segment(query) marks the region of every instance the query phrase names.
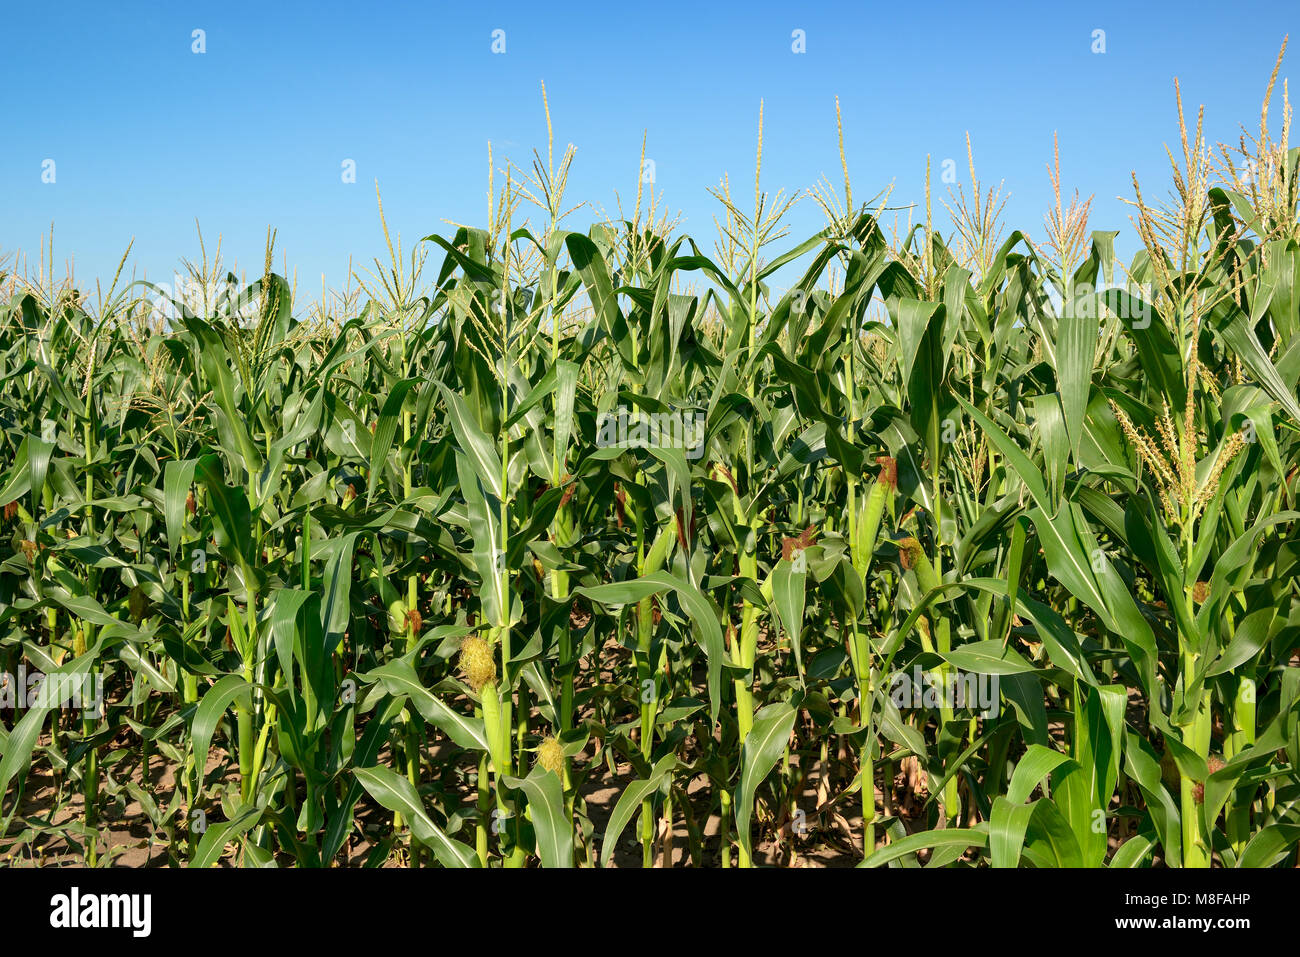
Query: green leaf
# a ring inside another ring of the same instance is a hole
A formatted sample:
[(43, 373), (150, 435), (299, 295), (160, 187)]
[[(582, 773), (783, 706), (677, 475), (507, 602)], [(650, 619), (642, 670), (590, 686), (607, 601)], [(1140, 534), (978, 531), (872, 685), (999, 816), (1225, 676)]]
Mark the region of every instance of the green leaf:
[(569, 868), (573, 866), (574, 837), (571, 820), (565, 810), (562, 782), (554, 772), (537, 766), (526, 778), (505, 777), (506, 786), (523, 790), (527, 798), (527, 807), (536, 835), (537, 852), (545, 868)]
[(1006, 798), (1013, 804), (1023, 804), (1044, 779), (1053, 771), (1070, 760), (1068, 756), (1040, 745), (1031, 745), (1019, 761), (1011, 779)]
[(416, 839), (431, 849), (440, 863), (446, 868), (472, 868), (481, 866), (475, 850), (449, 837), (428, 815), (413, 785), (404, 777), (384, 766), (354, 767), (353, 773), (364, 788), (381, 806), (402, 816), (409, 824)]
[(878, 867), (910, 854), (914, 854), (922, 850), (947, 847), (984, 848), (989, 843), (988, 825), (983, 823), (971, 828), (954, 828), (920, 832), (909, 835), (878, 849), (857, 866), (862, 867)]
[(189, 868), (206, 868), (214, 866), (224, 853), (227, 845), (241, 837), (258, 824), (263, 815), (264, 809), (254, 804), (240, 805), (231, 820), (210, 824), (206, 829), (195, 851), (188, 864)]
[(1089, 401), (1100, 320), (1100, 311), (1094, 298), (1087, 297), (1067, 306), (1059, 320), (1057, 330), (1057, 365), (1056, 372), (1061, 408), (1067, 433), (1071, 455), (1077, 461), (1084, 430), (1084, 424)]
[(988, 826), (989, 845), (992, 868), (1015, 868), (1019, 862), (1027, 830), (1034, 813), (1034, 804), (1016, 804), (999, 795), (994, 799)]
[(1237, 864), (1238, 868), (1265, 868), (1274, 866), (1280, 862), (1300, 839), (1300, 825), (1278, 823), (1265, 826), (1250, 839)]
[(804, 679), (801, 636), (803, 626), (807, 571), (805, 565), (798, 571), (794, 570), (794, 562), (787, 560), (780, 560), (772, 572), (773, 595), (783, 626), (791, 640), (795, 656), (797, 669), (801, 684)]
[(735, 798), (735, 815), (738, 840), (746, 855), (752, 858), (752, 838), (750, 825), (757, 788), (767, 776), (783, 753), (793, 728), (797, 712), (788, 701), (769, 704), (755, 713), (753, 724), (742, 748), (740, 779)]
[(642, 801), (660, 789), (664, 778), (673, 771), (677, 763), (677, 755), (670, 753), (663, 756), (653, 767), (648, 778), (640, 778), (629, 783), (617, 801), (611, 814), (602, 839), (600, 860), (602, 867), (607, 866), (616, 849), (617, 842), (626, 826), (641, 807)]
[(388, 663), (359, 676), (360, 680), (378, 683), (390, 696), (408, 698), (424, 719), (440, 729), (458, 746), (475, 751), (488, 751), (488, 744), (482, 719), (460, 714), (427, 689), (420, 681), (413, 667), (405, 661), (397, 660)]
[(367, 501), (373, 500), (376, 487), (378, 486), (388, 454), (391, 449), (407, 396), (420, 380), (412, 378), (399, 381), (393, 387), (380, 413), (375, 428), (370, 449), (370, 462), (367, 495)]
[(1018, 653), (998, 639), (991, 639), (986, 641), (966, 643), (940, 656), (963, 671), (989, 675), (1009, 675), (1033, 672), (1037, 670)]
[(707, 665), (711, 720), (716, 722), (720, 704), (721, 682), (721, 670), (725, 657), (722, 633), (716, 609), (706, 595), (696, 587), (671, 573), (661, 571), (628, 581), (581, 587), (574, 590), (574, 595), (583, 595), (597, 603), (615, 606), (634, 604), (647, 597), (672, 589), (691, 618), (693, 632), (707, 657)]
[(502, 464), (499, 451), (480, 426), (477, 418), (471, 411), (464, 398), (450, 389), (446, 384), (439, 382), (438, 386), (447, 405), (450, 424), (462, 451), (467, 455), (476, 475), (486, 489), (499, 501), (505, 497), (502, 485)]
[(166, 463), (164, 474), (164, 510), (169, 554), (175, 556), (185, 524), (186, 503), (194, 480), (196, 461), (191, 459), (182, 461), (170, 461)]
[(204, 693), (196, 708), (191, 729), (191, 741), (197, 767), (205, 767), (211, 740), (217, 725), (231, 703), (242, 695), (249, 696), (253, 687), (239, 675), (227, 675), (219, 680)]

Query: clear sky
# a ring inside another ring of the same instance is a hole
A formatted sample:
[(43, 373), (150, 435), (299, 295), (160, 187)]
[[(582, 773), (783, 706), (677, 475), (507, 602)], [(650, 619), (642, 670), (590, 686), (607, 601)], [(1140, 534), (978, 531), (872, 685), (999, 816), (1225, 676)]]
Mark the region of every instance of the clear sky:
[[(1163, 144), (1178, 141), (1172, 79), (1178, 75), (1191, 114), (1203, 102), (1210, 139), (1236, 140), (1240, 124), (1256, 128), (1263, 91), (1283, 36), (1300, 22), (1300, 10), (1289, 2), (1024, 4), (868, 3), (395, 3), (20, 3), (3, 0), (5, 144), (0, 153), (0, 258), (22, 250), (32, 264), (53, 221), (58, 269), (72, 256), (82, 287), (109, 276), (132, 237), (135, 273), (162, 281), (199, 252), (194, 223), (253, 275), (259, 274), (267, 225), (278, 228), (277, 268), (285, 254), (305, 293), (344, 283), (350, 256), (359, 264), (384, 251), (373, 187), (378, 179), (390, 227), (407, 243), (447, 227), (443, 219), (481, 224), (486, 215), (487, 145), (524, 166), (546, 142), (540, 83), (547, 84), (558, 150), (571, 141), (578, 149), (568, 195), (614, 211), (616, 190), (631, 204), (643, 131), (666, 205), (711, 250), (717, 205), (706, 192), (727, 171), (741, 196), (751, 195), (759, 99), (765, 100), (764, 185), (801, 192), (824, 174), (840, 182), (833, 99), (839, 95), (855, 196), (867, 197), (895, 181), (894, 204), (922, 202), (926, 156), (934, 158), (937, 205), (942, 161), (953, 158), (961, 183), (967, 180), (964, 135), (971, 132), (979, 175), (1011, 192), (1006, 220), (1038, 237), (1051, 193), (1046, 167), (1057, 130), (1066, 188), (1095, 196), (1091, 228), (1119, 228), (1125, 259), (1136, 248), (1126, 206), (1132, 170), (1154, 194), (1169, 187)], [(819, 209), (807, 200), (792, 215), (791, 244), (821, 228)], [(596, 214), (583, 208), (565, 224), (584, 231)], [(342, 182), (343, 161), (355, 160), (356, 183)], [(493, 53), (493, 30), (504, 30), (505, 53)], [(1095, 29), (1105, 31), (1105, 53), (1093, 53)], [(206, 53), (194, 53), (194, 30), (202, 30)], [(51, 159), (55, 182), (42, 182)]]

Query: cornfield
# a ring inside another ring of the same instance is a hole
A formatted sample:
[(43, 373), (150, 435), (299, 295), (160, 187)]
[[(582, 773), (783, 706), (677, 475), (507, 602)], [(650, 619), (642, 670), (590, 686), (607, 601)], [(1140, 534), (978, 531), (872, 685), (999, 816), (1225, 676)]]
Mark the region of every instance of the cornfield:
[[(491, 170), (485, 227), (454, 226), (374, 265), (355, 294), (307, 305), (267, 252), (262, 278), (243, 284), (205, 255), (184, 292), (117, 280), (93, 296), (52, 275), (4, 275), (0, 323), (0, 612), (2, 849), (9, 864), (122, 864), (136, 848), (169, 865), (491, 867), (646, 866), (1295, 867), (1300, 836), (1300, 295), (1299, 150), (1269, 134), (1270, 81), (1258, 133), (1214, 149), (1181, 109), (1169, 201), (1153, 202), (1134, 179), (1133, 224), (1142, 247), (1126, 266), (1114, 254), (1116, 231), (1089, 231), (1089, 203), (1063, 196), (1059, 160), (1050, 168), (1058, 202), (1040, 229), (1003, 233), (996, 189), (951, 196), (949, 235), (935, 229), (932, 201), (901, 230), (887, 194), (856, 202), (849, 177), (794, 198), (762, 189), (761, 125), (752, 204), (721, 183), (718, 248), (704, 251), (639, 190), (632, 215), (570, 232), (564, 196), (573, 150)], [(786, 214), (795, 198), (819, 204), (827, 226), (801, 243), (787, 241)], [(95, 705), (63, 701), (93, 686)]]

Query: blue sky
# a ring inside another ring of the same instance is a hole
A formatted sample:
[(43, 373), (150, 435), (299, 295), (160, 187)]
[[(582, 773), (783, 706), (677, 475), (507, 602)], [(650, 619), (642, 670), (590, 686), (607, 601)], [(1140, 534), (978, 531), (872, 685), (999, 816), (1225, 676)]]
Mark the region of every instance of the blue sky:
[[(926, 155), (938, 170), (948, 157), (966, 182), (964, 133), (971, 132), (979, 176), (1010, 191), (1006, 220), (1039, 236), (1051, 192), (1045, 167), (1058, 131), (1065, 187), (1095, 196), (1091, 228), (1120, 228), (1125, 259), (1136, 248), (1125, 205), (1133, 169), (1153, 194), (1169, 187), (1163, 143), (1177, 143), (1173, 80), (1178, 75), (1191, 114), (1203, 102), (1210, 139), (1236, 140), (1240, 123), (1254, 129), (1267, 77), (1289, 24), (1279, 3), (1234, 2), (1225, 17), (1223, 4), (1102, 2), (1079, 8), (1040, 4), (750, 3), (721, 6), (666, 1), (653, 4), (211, 3), (5, 4), (6, 43), (0, 73), (6, 95), (6, 148), (0, 152), (0, 257), (22, 250), (32, 264), (53, 221), (57, 270), (72, 256), (81, 286), (109, 277), (132, 236), (135, 274), (165, 281), (184, 257), (197, 258), (196, 217), (211, 248), (220, 233), (225, 255), (257, 275), (267, 226), (278, 228), (277, 267), (286, 255), (304, 293), (344, 283), (348, 267), (384, 252), (373, 186), (378, 178), (390, 227), (407, 243), (448, 227), (443, 219), (480, 224), (486, 216), (487, 143), (523, 166), (546, 141), (540, 83), (546, 82), (559, 152), (571, 140), (578, 150), (568, 195), (614, 211), (616, 190), (631, 203), (643, 131), (665, 204), (711, 250), (717, 206), (706, 191), (727, 171), (741, 196), (750, 194), (759, 99), (765, 100), (764, 185), (800, 192), (824, 174), (840, 182), (833, 100), (839, 95), (855, 196), (866, 197), (895, 181), (894, 204), (922, 203)], [(792, 214), (790, 244), (820, 229), (820, 212), (807, 200)], [(597, 216), (583, 208), (565, 224), (583, 230)], [(356, 184), (340, 181), (345, 159), (356, 161)], [(192, 53), (193, 30), (205, 30), (206, 53)], [(1105, 30), (1106, 53), (1092, 53), (1093, 30)], [(491, 52), (496, 29), (505, 30), (506, 53)], [(792, 52), (794, 30), (804, 30), (806, 53)], [(41, 182), (46, 159), (55, 160), (55, 183)]]

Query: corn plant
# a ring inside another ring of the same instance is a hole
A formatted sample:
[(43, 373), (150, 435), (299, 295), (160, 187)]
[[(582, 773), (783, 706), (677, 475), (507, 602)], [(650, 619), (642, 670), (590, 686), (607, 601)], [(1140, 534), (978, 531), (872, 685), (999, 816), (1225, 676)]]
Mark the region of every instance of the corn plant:
[[(308, 304), (273, 266), (274, 232), (251, 284), (204, 251), (182, 290), (116, 279), (93, 296), (48, 271), (0, 274), (0, 674), (0, 834), (13, 860), (51, 856), (103, 867), (129, 859), (127, 807), (149, 819), (149, 852), (176, 866), (790, 866), (829, 854), (869, 866), (1038, 867), (1295, 866), (1300, 842), (1300, 591), (1300, 334), (1299, 150), (1268, 126), (1269, 81), (1259, 132), (1214, 152), (1181, 106), (1167, 203), (1134, 180), (1131, 261), (1116, 258), (1118, 230), (1091, 229), (1091, 201), (1067, 194), (1059, 152), (1047, 169), (1055, 200), (1040, 229), (1004, 230), (1001, 190), (980, 184), (968, 140), (971, 187), (944, 200), (953, 230), (937, 228), (933, 196), (901, 227), (890, 191), (855, 200), (838, 108), (843, 184), (809, 190), (826, 226), (795, 243), (787, 238), (792, 196), (764, 189), (761, 106), (752, 202), (720, 181), (717, 247), (706, 252), (638, 181), (635, 205), (580, 232), (565, 192), (576, 153), (549, 142), (526, 169), (489, 155), (488, 218), (403, 244), (379, 213), (388, 254), (346, 291)], [(99, 684), (98, 706), (68, 706), (65, 692)], [(50, 693), (24, 694), (30, 672)]]

